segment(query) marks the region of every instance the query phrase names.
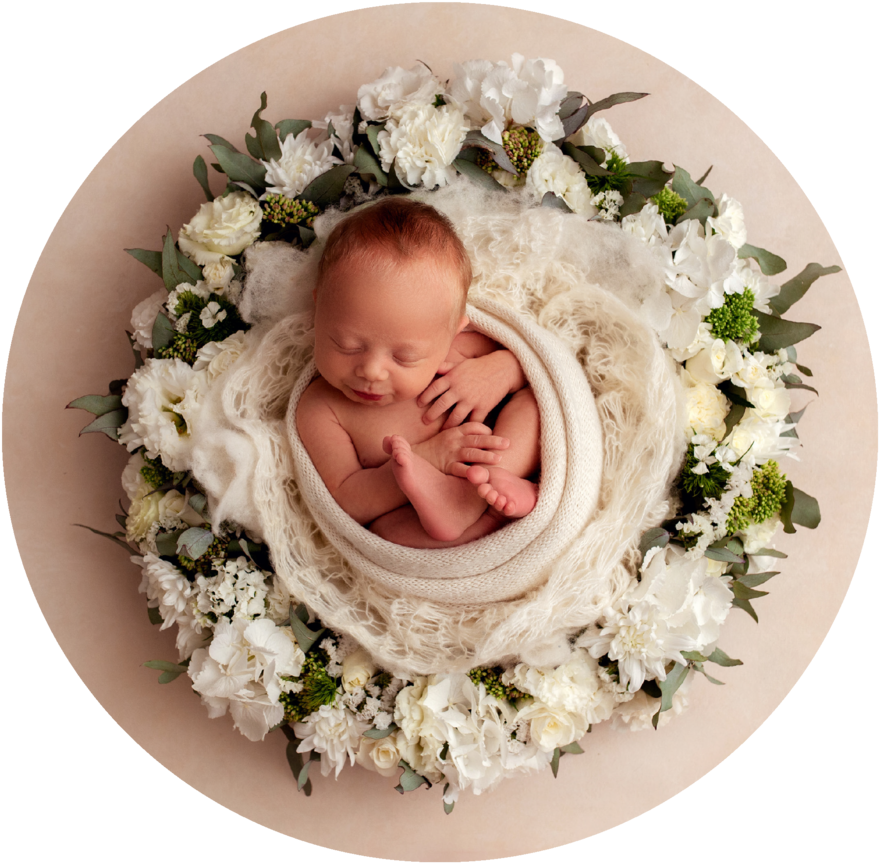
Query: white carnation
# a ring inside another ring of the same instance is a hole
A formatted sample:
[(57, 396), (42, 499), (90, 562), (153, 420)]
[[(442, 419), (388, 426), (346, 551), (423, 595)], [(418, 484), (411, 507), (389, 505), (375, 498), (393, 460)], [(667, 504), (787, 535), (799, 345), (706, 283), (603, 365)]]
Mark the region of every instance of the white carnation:
[(573, 212), (591, 217), (597, 214), (597, 209), (592, 203), (593, 196), (585, 177), (578, 164), (553, 145), (546, 145), (541, 153), (529, 168), (526, 179), (526, 187), (539, 202), (547, 192), (552, 192), (561, 198)]
[(334, 769), (337, 778), (347, 759), (354, 765), (363, 732), (368, 729), (368, 724), (360, 720), (356, 714), (342, 706), (322, 705), (318, 710), (308, 716), (304, 722), (299, 722), (294, 725), (294, 732), (301, 741), (297, 749), (298, 753), (313, 751), (321, 753), (321, 773), (326, 776)]
[(706, 434), (720, 441), (725, 435), (725, 419), (730, 407), (730, 403), (724, 394), (714, 386), (697, 380), (685, 369), (681, 369), (680, 376), (684, 391), (688, 427), (697, 435)]
[(418, 65), (407, 71), (399, 67), (388, 67), (379, 79), (360, 87), (358, 91), (358, 106), (363, 120), (380, 121), (389, 118), (398, 119), (406, 110), (434, 104), (436, 97), (443, 93), (443, 88), (425, 65)]
[(717, 201), (718, 211), (718, 216), (707, 218), (707, 225), (726, 240), (737, 252), (747, 241), (747, 235), (742, 205), (738, 201), (723, 193)]
[(132, 312), (131, 322), (132, 334), (137, 345), (147, 349), (152, 348), (152, 332), (156, 317), (163, 308), (168, 296), (168, 292), (162, 288), (137, 305)]
[(333, 140), (316, 141), (310, 138), (308, 129), (304, 129), (297, 135), (288, 134), (281, 144), (281, 157), (277, 160), (273, 159), (262, 163), (266, 168), (266, 192), (282, 195), (288, 198), (295, 198), (317, 177), (329, 170), (333, 166), (341, 163), (340, 159), (332, 155), (333, 149)]
[(787, 454), (797, 442), (796, 438), (783, 436), (785, 432), (793, 428), (793, 424), (780, 421), (770, 421), (755, 415), (748, 408), (743, 419), (734, 426), (725, 443), (733, 449), (738, 457), (746, 458), (752, 464), (760, 465), (772, 459), (777, 459)]
[(431, 105), (422, 105), (409, 108), (396, 119), (389, 120), (384, 130), (379, 132), (380, 156), (383, 169), (387, 172), (393, 163), (398, 176), (410, 187), (422, 183), (427, 190), (446, 185), (454, 178), (456, 171), (452, 165), (459, 152), (467, 131), (463, 115), (458, 108), (447, 105), (437, 108)]
[(229, 256), (237, 255), (254, 242), (259, 235), (262, 212), (258, 202), (246, 192), (234, 192), (204, 203), (191, 221), (181, 228), (178, 238), (178, 244), (181, 251), (200, 266), (228, 261)]

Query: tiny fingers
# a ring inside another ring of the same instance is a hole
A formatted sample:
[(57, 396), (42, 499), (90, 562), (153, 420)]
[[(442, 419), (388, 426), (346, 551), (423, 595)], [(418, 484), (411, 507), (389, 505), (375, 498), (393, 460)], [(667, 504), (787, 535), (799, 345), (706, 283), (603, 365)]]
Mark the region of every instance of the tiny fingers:
[(500, 436), (483, 434), (484, 435), (470, 435), (465, 440), (466, 446), (476, 447), (484, 449), (507, 449), (510, 445), (510, 439)]
[(501, 457), (498, 453), (489, 450), (477, 448), (468, 448), (466, 447), (461, 449), (460, 456), (463, 461), (474, 463), (481, 463), (496, 464), (500, 461)]

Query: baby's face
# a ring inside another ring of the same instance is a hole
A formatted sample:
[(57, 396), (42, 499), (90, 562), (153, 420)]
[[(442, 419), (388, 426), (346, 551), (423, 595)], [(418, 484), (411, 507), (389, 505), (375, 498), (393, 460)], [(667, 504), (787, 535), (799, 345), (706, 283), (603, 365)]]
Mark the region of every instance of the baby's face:
[(339, 264), (330, 272), (316, 295), (315, 332), (315, 361), (321, 376), (356, 404), (384, 406), (414, 399), (429, 385), (448, 352), (453, 338), (468, 323), (466, 318), (452, 323), (461, 289), (452, 267), (429, 257), (402, 262), (386, 260), (372, 265), (360, 260)]

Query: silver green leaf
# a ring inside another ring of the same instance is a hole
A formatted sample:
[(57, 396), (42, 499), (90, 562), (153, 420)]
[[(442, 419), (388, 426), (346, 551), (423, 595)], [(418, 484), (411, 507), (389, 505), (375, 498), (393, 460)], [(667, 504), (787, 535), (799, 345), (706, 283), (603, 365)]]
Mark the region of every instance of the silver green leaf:
[(762, 273), (768, 276), (776, 275), (786, 269), (787, 265), (784, 259), (764, 249), (748, 244), (743, 244), (738, 251), (738, 259), (744, 259), (753, 258), (758, 264)]

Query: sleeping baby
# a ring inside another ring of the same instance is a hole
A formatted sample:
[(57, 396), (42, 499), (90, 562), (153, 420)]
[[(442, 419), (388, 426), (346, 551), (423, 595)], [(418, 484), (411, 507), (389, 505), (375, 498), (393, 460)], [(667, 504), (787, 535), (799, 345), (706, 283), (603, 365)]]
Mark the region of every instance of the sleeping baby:
[[(296, 414), (298, 434), (334, 500), (351, 516), (383, 539), (412, 548), (454, 547), (485, 536), (512, 519), (527, 515), (535, 506), (539, 487), (532, 480), (539, 467), (539, 416), (535, 398), (514, 355), (484, 335), (467, 330), (466, 301), (471, 275), (469, 259), (449, 220), (429, 205), (394, 196), (355, 211), (332, 230), (322, 255), (315, 292), (315, 361), (319, 375), (301, 397)], [(493, 430), (482, 422), (496, 414)]]

